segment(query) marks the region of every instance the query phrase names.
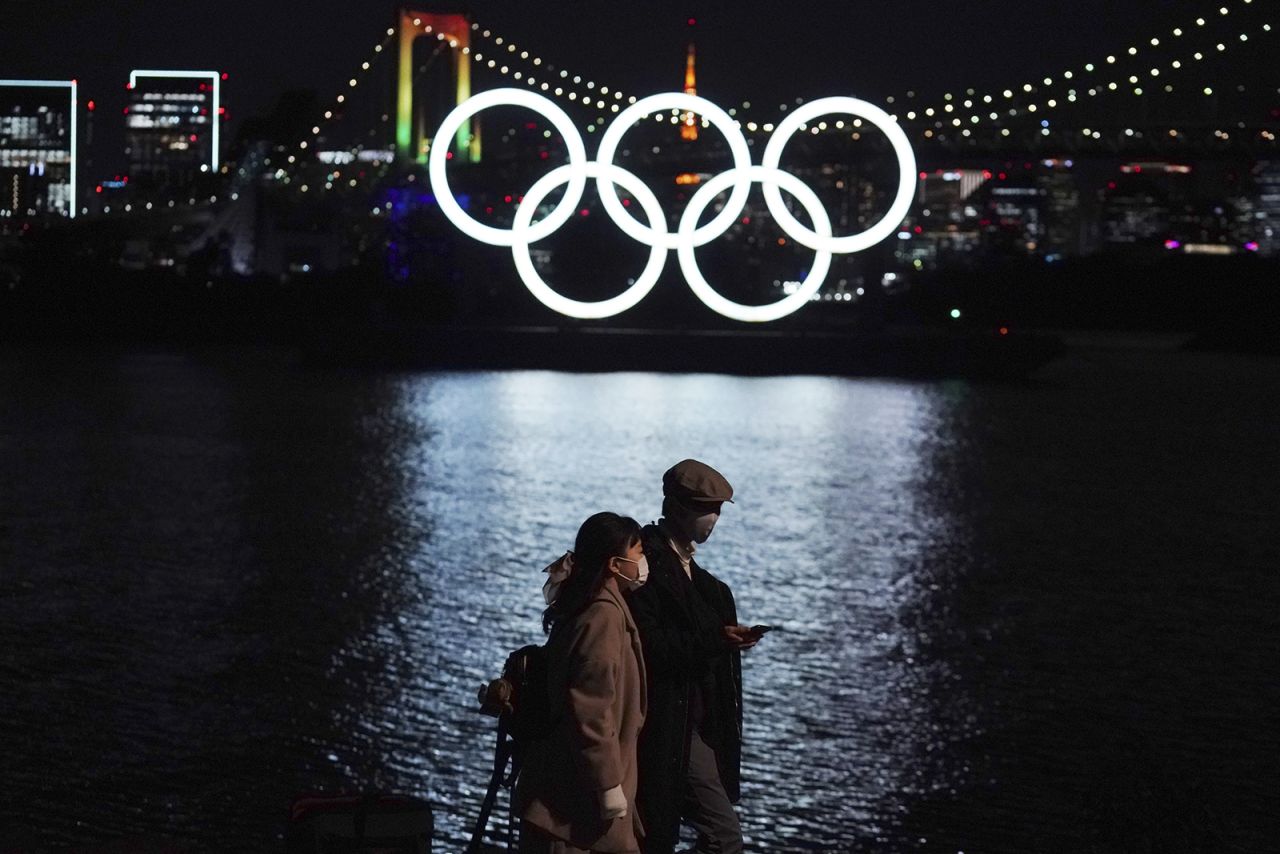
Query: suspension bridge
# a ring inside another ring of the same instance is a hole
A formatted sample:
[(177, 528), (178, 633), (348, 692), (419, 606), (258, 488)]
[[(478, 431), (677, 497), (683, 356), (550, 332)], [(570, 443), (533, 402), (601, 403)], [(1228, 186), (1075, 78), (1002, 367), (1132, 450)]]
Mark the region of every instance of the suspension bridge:
[[(264, 192), (302, 200), (330, 195), (347, 200), (363, 197), (370, 217), (386, 216), (395, 206), (378, 195), (387, 185), (426, 184), (424, 167), (433, 145), (449, 145), (450, 169), (482, 169), (533, 149), (536, 167), (548, 170), (564, 158), (563, 140), (546, 122), (471, 119), (446, 141), (433, 136), (444, 114), (476, 93), (500, 87), (521, 88), (559, 103), (581, 130), (590, 148), (614, 117), (648, 93), (632, 92), (593, 75), (588, 60), (564, 62), (464, 14), (420, 11), (405, 6), (373, 41), (367, 54), (338, 89), (323, 99), (308, 128), (287, 144), (247, 146), (220, 166), (226, 182), (217, 195), (138, 201), (101, 209), (100, 215), (115, 216), (186, 208), (204, 211), (203, 241), (216, 234), (231, 234), (233, 267), (248, 271), (258, 249), (251, 219)], [(1280, 126), (1280, 80), (1269, 79), (1275, 46), (1274, 10), (1261, 0), (1226, 0), (1144, 37), (1111, 45), (1067, 68), (1042, 69), (996, 88), (958, 87), (938, 92), (914, 87), (875, 100), (907, 134), (924, 171), (965, 162), (1087, 158), (1275, 160)], [(855, 117), (831, 115), (800, 123), (791, 157), (799, 168), (886, 152), (884, 136)], [(767, 104), (749, 97), (723, 106), (739, 132), (757, 152), (784, 119), (806, 103), (801, 95), (788, 102)], [(649, 115), (644, 122), (656, 134), (666, 125), (709, 129), (696, 140), (672, 135), (668, 153), (683, 156), (681, 146), (700, 146), (705, 162), (728, 161), (727, 145), (705, 117), (670, 108)], [(1259, 71), (1247, 79), (1232, 79), (1253, 62)]]

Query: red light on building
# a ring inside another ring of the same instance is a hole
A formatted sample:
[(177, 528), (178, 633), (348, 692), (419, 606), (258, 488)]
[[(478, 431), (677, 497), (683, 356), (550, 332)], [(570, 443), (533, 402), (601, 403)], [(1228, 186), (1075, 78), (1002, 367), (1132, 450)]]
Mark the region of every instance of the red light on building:
[(1000, 172), (999, 174), (998, 172), (998, 179), (1004, 181), (1002, 180), (1006, 180), (1007, 176), (1008, 175), (1004, 172)]
[(103, 191), (103, 186), (100, 184), (96, 186), (95, 191), (96, 193), (101, 194)]
[(229, 79), (229, 77), (228, 73), (224, 72), (220, 74), (221, 80), (225, 81)]
[(96, 108), (96, 104), (94, 100), (89, 100), (86, 104), (86, 108), (89, 112), (93, 112)]
[(507, 195), (505, 196), (504, 197), (504, 202), (507, 203), (511, 203), (513, 198), (511, 195)]
[(123, 110), (123, 114), (127, 115), (128, 113), (129, 115), (129, 108), (124, 106)]
[(696, 19), (691, 17), (687, 20), (687, 22), (688, 26), (692, 26), (691, 27), (696, 25)]
[(999, 333), (1002, 337), (1008, 335), (1009, 331), (1007, 327), (999, 327)]
[(226, 107), (220, 106), (218, 110), (219, 115), (225, 115), (226, 111)]
[(587, 209), (581, 209), (580, 211), (580, 215), (584, 217), (589, 216), (589, 210)]

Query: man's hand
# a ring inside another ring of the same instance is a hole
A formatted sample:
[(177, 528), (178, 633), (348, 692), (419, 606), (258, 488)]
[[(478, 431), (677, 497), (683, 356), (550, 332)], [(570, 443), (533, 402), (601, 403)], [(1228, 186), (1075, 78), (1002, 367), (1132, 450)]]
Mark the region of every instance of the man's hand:
[(754, 646), (760, 639), (761, 635), (754, 633), (750, 627), (741, 625), (730, 625), (723, 628), (725, 642), (729, 647), (739, 650), (747, 650)]

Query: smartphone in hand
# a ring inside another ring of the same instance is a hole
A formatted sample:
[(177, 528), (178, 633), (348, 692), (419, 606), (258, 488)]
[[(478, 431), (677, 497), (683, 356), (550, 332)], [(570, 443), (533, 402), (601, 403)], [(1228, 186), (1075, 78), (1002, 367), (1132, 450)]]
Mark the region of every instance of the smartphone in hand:
[(760, 637), (771, 630), (775, 627), (768, 625), (756, 625), (749, 628), (751, 632), (754, 636)]

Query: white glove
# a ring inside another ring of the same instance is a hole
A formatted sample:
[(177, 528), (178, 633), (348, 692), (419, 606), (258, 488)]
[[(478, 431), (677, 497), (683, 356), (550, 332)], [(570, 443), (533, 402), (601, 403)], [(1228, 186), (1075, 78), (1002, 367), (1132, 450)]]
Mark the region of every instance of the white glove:
[(601, 817), (606, 820), (611, 820), (627, 816), (628, 802), (620, 784), (619, 785), (600, 793)]

